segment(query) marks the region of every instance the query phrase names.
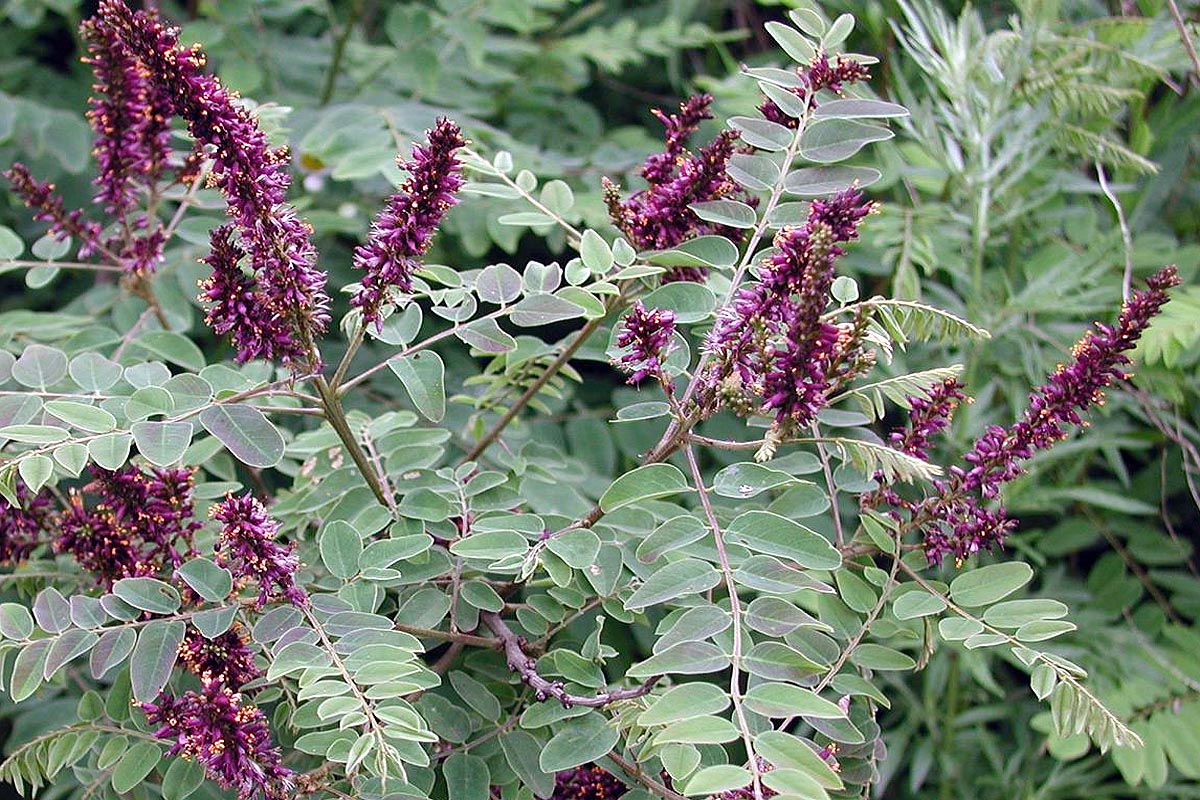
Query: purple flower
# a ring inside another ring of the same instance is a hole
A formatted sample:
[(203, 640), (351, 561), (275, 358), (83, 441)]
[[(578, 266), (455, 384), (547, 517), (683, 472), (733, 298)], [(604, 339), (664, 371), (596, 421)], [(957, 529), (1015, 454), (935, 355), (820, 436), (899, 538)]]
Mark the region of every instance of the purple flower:
[(95, 499), (90, 505), (78, 491), (72, 491), (67, 508), (59, 519), (59, 534), (54, 543), (55, 552), (72, 554), (82, 568), (94, 574), (106, 588), (121, 578), (159, 575), (165, 566), (177, 567), (191, 550), (191, 540), (201, 524), (193, 518), (192, 471), (185, 469), (153, 469), (146, 473), (132, 464), (114, 472), (93, 467), (94, 480), (84, 488)]
[(674, 175), (680, 159), (686, 155), (686, 143), (696, 131), (702, 121), (713, 118), (710, 108), (713, 99), (711, 95), (702, 94), (690, 97), (679, 105), (679, 114), (668, 115), (658, 109), (653, 109), (651, 113), (662, 122), (665, 128), (665, 150), (661, 153), (653, 154), (647, 158), (641, 171), (643, 178), (652, 186), (664, 183)]
[(25, 165), (17, 162), (2, 174), (9, 180), (13, 191), (26, 206), (34, 210), (34, 219), (50, 223), (49, 233), (61, 241), (73, 236), (79, 242), (78, 257), (83, 260), (102, 249), (100, 238), (102, 229), (100, 224), (85, 218), (81, 210), (66, 211), (62, 199), (55, 192), (55, 184), (36, 180)]
[(51, 501), (48, 493), (42, 492), (32, 496), (23, 483), (17, 483), (16, 492), (19, 505), (11, 505), (6, 501), (0, 499), (0, 564), (10, 565), (25, 561), (39, 543), (39, 537), (49, 522)]
[(390, 286), (411, 293), (411, 276), (419, 267), (419, 260), (427, 251), (446, 212), (458, 202), (456, 194), (463, 184), (461, 163), (454, 153), (466, 144), (457, 123), (442, 117), (427, 133), (428, 145), (413, 147), (411, 160), (405, 165), (410, 175), (400, 190), (389, 198), (385, 207), (373, 222), (367, 243), (357, 248), (354, 255), (354, 266), (367, 272), (351, 301), (352, 305), (362, 310), (365, 321), (382, 324), (380, 310)]
[[(810, 109), (817, 105), (816, 94), (822, 90), (828, 90), (840, 95), (845, 84), (852, 84), (869, 80), (870, 76), (867, 66), (853, 59), (839, 54), (832, 63), (825, 52), (819, 52), (806, 67), (798, 68), (796, 72), (801, 85), (796, 87), (792, 87), (788, 90), (802, 100), (808, 96)], [(773, 100), (767, 99), (759, 107), (760, 113), (770, 121), (793, 128), (797, 127), (799, 121), (785, 113)]]
[(258, 604), (260, 608), (272, 600), (283, 599), (297, 606), (304, 606), (308, 603), (307, 593), (295, 584), (294, 575), (300, 564), (293, 546), (276, 542), (280, 524), (268, 515), (262, 503), (248, 494), (240, 496), (229, 495), (223, 502), (213, 507), (210, 514), (223, 525), (217, 544), (217, 562), (230, 569), (238, 581), (255, 581), (259, 588)]
[(724, 402), (742, 414), (758, 411), (775, 414), (777, 427), (805, 427), (825, 405), (829, 391), (852, 375), (862, 361), (855, 356), (862, 333), (856, 326), (844, 328), (821, 321), (834, 275), (835, 260), (846, 252), (840, 245), (856, 238), (860, 222), (876, 207), (854, 187), (826, 199), (813, 200), (805, 224), (782, 230), (774, 238), (775, 251), (760, 268), (760, 282), (740, 287), (731, 304), (721, 310), (705, 344), (713, 358), (703, 386), (712, 409)]
[(552, 800), (614, 800), (627, 792), (628, 788), (624, 783), (609, 772), (595, 764), (589, 764), (556, 773)]
[[(204, 71), (206, 59), (198, 47), (180, 46), (177, 29), (164, 25), (153, 12), (133, 12), (119, 0), (101, 0), (98, 17), (111, 28), (125, 46), (145, 67), (176, 113), (186, 121), (189, 131), (212, 161), (212, 181), (225, 196), (243, 250), (247, 253), (256, 275), (255, 300), (269, 310), (271, 320), (284, 320), (293, 332), (286, 349), (272, 353), (286, 362), (298, 362), (316, 368), (312, 341), (325, 331), (329, 320), (326, 275), (316, 267), (316, 254), (311, 241), (312, 230), (284, 200), (290, 184), (288, 148), (273, 148), (253, 117), (214, 76)], [(283, 345), (273, 330), (260, 332), (257, 338)]]
[(203, 765), (209, 778), (225, 788), (236, 789), (239, 800), (249, 800), (254, 797), (280, 799), (290, 796), (293, 783), (293, 772), (283, 765), (279, 748), (273, 742), (265, 715), (258, 707), (244, 702), (242, 695), (216, 679), (202, 678), (200, 692), (188, 691), (178, 698), (164, 692), (154, 703), (141, 703), (141, 708), (150, 724), (156, 726), (155, 737), (173, 742), (167, 754), (194, 760)]
[(664, 362), (671, 349), (671, 341), (675, 328), (675, 313), (669, 310), (659, 309), (647, 310), (639, 299), (626, 315), (616, 339), (617, 346), (627, 351), (617, 359), (617, 366), (624, 372), (631, 373), (627, 383), (637, 384), (649, 376), (653, 376), (665, 386), (669, 386), (663, 368)]
[(248, 646), (248, 638), (236, 621), (229, 630), (211, 639), (207, 638), (196, 628), (189, 626), (178, 651), (178, 657), (184, 668), (206, 681), (217, 681), (236, 690), (263, 674), (255, 663), (253, 653)]
[(107, 212), (123, 219), (136, 206), (139, 189), (154, 185), (168, 159), (170, 152), (170, 111), (169, 100), (151, 78), (145, 65), (138, 61), (102, 19), (94, 18), (81, 25), (81, 35), (87, 43), (88, 53), (82, 60), (93, 68), (94, 83), (87, 116), (95, 134), (94, 153), (98, 163), (96, 202), (102, 203)]
[(920, 459), (928, 458), (932, 438), (948, 427), (960, 402), (969, 402), (968, 396), (962, 392), (964, 385), (952, 376), (933, 387), (923, 396), (909, 397), (909, 423), (905, 428), (891, 432), (889, 442), (894, 449)]
[(211, 275), (200, 283), (200, 300), (209, 304), (205, 322), (219, 335), (230, 335), (237, 350), (236, 359), (239, 363), (254, 359), (272, 359), (298, 351), (292, 328), (287, 319), (277, 314), (262, 300), (256, 277), (241, 268), (246, 254), (232, 238), (233, 230), (231, 224), (224, 224), (210, 231), (210, 253), (203, 259), (212, 269)]
[(1123, 307), (1115, 325), (1096, 323), (1073, 348), (1073, 362), (1058, 368), (1045, 384), (1031, 392), (1029, 404), (1021, 419), (1009, 428), (990, 426), (964, 457), (967, 468), (951, 467), (948, 480), (935, 482), (937, 494), (916, 507), (917, 521), (928, 524), (925, 535), (926, 554), (932, 563), (939, 563), (949, 553), (959, 562), (979, 551), (1001, 543), (1016, 522), (1007, 519), (1002, 509), (992, 511), (982, 508), (982, 501), (999, 497), (1001, 486), (1025, 473), (1023, 462), (1065, 438), (1070, 427), (1086, 425), (1081, 413), (1103, 402), (1103, 392), (1111, 383), (1129, 378), (1123, 367), (1131, 362), (1125, 354), (1133, 348), (1144, 331), (1169, 299), (1168, 290), (1180, 282), (1176, 269), (1168, 266), (1147, 280), (1147, 288), (1136, 292)]
[(668, 249), (693, 236), (711, 231), (689, 207), (693, 203), (718, 199), (738, 191), (737, 185), (726, 174), (726, 164), (733, 154), (738, 135), (733, 131), (724, 131), (696, 154), (679, 154), (675, 172), (669, 179), (665, 178), (610, 208), (615, 223), (637, 249)]

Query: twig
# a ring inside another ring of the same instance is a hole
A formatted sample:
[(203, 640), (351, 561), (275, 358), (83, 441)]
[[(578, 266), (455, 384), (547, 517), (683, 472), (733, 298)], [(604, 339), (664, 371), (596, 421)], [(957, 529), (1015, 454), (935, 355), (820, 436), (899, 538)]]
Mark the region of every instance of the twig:
[(1121, 204), (1107, 181), (1102, 163), (1098, 159), (1095, 163), (1099, 185), (1102, 191), (1114, 208), (1116, 213), (1122, 238), (1124, 255), (1124, 268), (1122, 284), (1122, 295), (1123, 301), (1128, 301), (1131, 293), (1134, 264), (1133, 263), (1133, 247), (1131, 233)]
[(628, 760), (614, 751), (605, 756), (625, 772), (628, 776), (644, 786), (649, 791), (667, 800), (686, 800), (684, 796), (670, 789), (646, 773), (639, 765)]
[(1167, 4), (1185, 49), (1193, 66), (1192, 79), (1194, 83), (1200, 82), (1200, 57), (1188, 31), (1186, 22), (1175, 0), (1167, 0)]
[(526, 654), (523, 648), (524, 641), (495, 612), (483, 612), (480, 616), (481, 621), (498, 637), (503, 646), (509, 668), (520, 676), (522, 682), (530, 686), (539, 702), (552, 698), (557, 700), (566, 708), (578, 706), (598, 708), (620, 701), (645, 696), (663, 676), (659, 675), (651, 677), (637, 687), (607, 690), (590, 697), (568, 693), (561, 681), (548, 681), (537, 672), (535, 660)]

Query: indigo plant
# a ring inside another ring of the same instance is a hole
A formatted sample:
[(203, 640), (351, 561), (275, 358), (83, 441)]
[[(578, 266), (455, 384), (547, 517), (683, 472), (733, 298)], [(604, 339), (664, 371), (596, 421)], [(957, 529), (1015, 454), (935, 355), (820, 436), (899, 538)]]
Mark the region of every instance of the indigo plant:
[[(804, 7), (764, 26), (787, 65), (741, 67), (755, 111), (723, 118), (707, 94), (652, 113), (664, 126), (662, 148), (626, 174), (594, 182), (595, 212), (585, 217), (566, 181), (544, 183), (475, 119), (431, 112), (418, 130), (381, 112), (400, 157), (390, 192), (350, 246), (322, 246), (292, 183), (299, 167), (264, 107), (228, 88), (160, 12), (104, 0), (81, 30), (95, 87), (88, 109), (97, 172), (92, 207), (76, 210), (31, 168), (16, 163), (4, 174), (47, 235), (32, 246), (43, 270), (92, 272), (104, 279), (85, 300), (4, 319), (0, 364), (0, 554), (8, 583), (0, 617), (5, 692), (19, 714), (52, 709), (0, 767), (16, 790), (86, 797), (426, 797), (453, 800), (646, 797), (867, 797), (893, 770), (883, 728), (901, 676), (923, 670), (937, 651), (997, 651), (1048, 704), (1054, 731), (1121, 759), (1145, 745), (1126, 706), (1104, 699), (1072, 656), (1070, 609), (1039, 583), (1023, 549), (1008, 546), (1022, 523), (1004, 508), (1005, 490), (1034, 459), (1085, 428), (1106, 393), (1133, 386), (1131, 353), (1181, 281), (1174, 266), (1149, 272), (1081, 338), (1010, 423), (988, 426), (957, 460), (936, 461), (974, 387), (960, 360), (989, 344), (986, 330), (933, 303), (863, 294), (845, 266), (886, 206), (872, 191), (885, 174), (860, 162), (910, 111), (870, 93), (871, 57), (844, 50), (856, 20)], [(538, 254), (521, 268), (439, 250), (439, 231), (476, 204)], [(601, 419), (575, 402), (599, 374), (627, 385)], [(921, 370), (906, 368), (923, 351), (948, 360)], [(616, 457), (615, 439), (635, 442), (634, 456)]]

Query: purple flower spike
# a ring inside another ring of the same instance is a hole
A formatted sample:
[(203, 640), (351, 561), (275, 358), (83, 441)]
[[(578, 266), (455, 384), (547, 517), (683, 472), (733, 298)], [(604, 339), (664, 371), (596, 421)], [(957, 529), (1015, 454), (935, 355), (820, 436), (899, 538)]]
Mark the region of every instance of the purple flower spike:
[(352, 305), (362, 310), (365, 322), (382, 323), (380, 310), (390, 286), (411, 293), (411, 276), (419, 267), (419, 260), (427, 251), (446, 212), (458, 202), (457, 193), (464, 183), (461, 163), (454, 153), (466, 144), (459, 126), (449, 119), (441, 118), (427, 133), (428, 145), (413, 147), (411, 160), (405, 164), (410, 174), (400, 191), (390, 197), (385, 207), (373, 222), (367, 243), (357, 248), (354, 255), (354, 266), (367, 272), (351, 301)]
[(20, 505), (11, 505), (6, 501), (0, 499), (0, 564), (9, 565), (17, 564), (26, 560), (39, 543), (39, 535), (44, 531), (49, 520), (51, 503), (49, 495), (43, 492), (32, 496), (23, 483), (17, 483), (16, 492)]
[(55, 193), (55, 184), (36, 180), (25, 165), (18, 162), (2, 174), (9, 180), (13, 191), (25, 205), (33, 210), (35, 219), (50, 223), (49, 233), (61, 241), (73, 236), (79, 242), (78, 257), (84, 260), (102, 249), (100, 238), (102, 228), (100, 224), (85, 218), (81, 210), (66, 211), (61, 197)]
[(189, 671), (207, 681), (216, 680), (229, 687), (239, 689), (247, 683), (261, 676), (262, 672), (255, 663), (253, 653), (248, 646), (248, 639), (239, 624), (235, 622), (233, 627), (210, 640), (190, 625), (178, 650), (179, 662)]
[[(112, 29), (132, 55), (144, 64), (175, 113), (186, 121), (190, 133), (212, 161), (212, 181), (224, 195), (243, 250), (254, 267), (257, 282), (255, 299), (277, 323), (269, 330), (255, 332), (257, 340), (270, 340), (279, 349), (272, 354), (286, 362), (317, 366), (311, 343), (325, 331), (329, 321), (329, 299), (325, 291), (326, 275), (316, 267), (316, 254), (311, 241), (312, 229), (284, 199), (290, 185), (288, 148), (272, 148), (253, 115), (212, 75), (204, 71), (206, 58), (197, 46), (181, 47), (177, 29), (165, 26), (153, 12), (133, 12), (120, 0), (101, 0), (97, 18)], [(285, 344), (274, 328), (287, 324), (294, 333)]]
[[(828, 90), (841, 95), (844, 85), (867, 81), (871, 78), (867, 66), (853, 59), (840, 55), (832, 62), (824, 52), (819, 52), (807, 66), (796, 70), (801, 85), (789, 90), (802, 100), (808, 95), (810, 109), (817, 105), (816, 94), (822, 90)], [(758, 111), (768, 120), (792, 128), (798, 127), (798, 120), (783, 112), (775, 102), (769, 99), (760, 104)]]
[(82, 60), (93, 68), (94, 83), (87, 116), (95, 135), (94, 152), (98, 165), (96, 202), (101, 203), (108, 213), (123, 218), (136, 206), (139, 188), (153, 185), (167, 161), (170, 153), (170, 112), (169, 99), (151, 78), (144, 64), (138, 61), (103, 20), (94, 18), (83, 23), (81, 31), (89, 52)]
[(298, 351), (292, 329), (286, 319), (276, 314), (262, 300), (256, 277), (244, 271), (241, 264), (246, 255), (232, 239), (233, 225), (225, 224), (214, 229), (210, 234), (210, 253), (202, 260), (212, 268), (211, 276), (200, 283), (200, 301), (210, 304), (205, 322), (219, 335), (230, 335), (237, 350), (236, 360), (241, 363), (254, 359), (273, 359)]
[(671, 339), (675, 329), (675, 313), (669, 310), (659, 309), (647, 310), (639, 299), (634, 305), (624, 319), (616, 340), (617, 347), (627, 348), (627, 352), (618, 359), (617, 364), (621, 370), (630, 374), (628, 383), (637, 384), (649, 376), (653, 376), (665, 386), (669, 386), (663, 368), (664, 362), (671, 349)]
[(665, 130), (665, 147), (664, 152), (648, 156), (642, 169), (641, 174), (650, 185), (659, 185), (670, 179), (674, 174), (680, 159), (686, 155), (686, 143), (696, 131), (702, 121), (713, 118), (710, 108), (713, 100), (712, 95), (702, 94), (693, 96), (681, 103), (679, 113), (668, 115), (657, 109), (652, 110), (652, 114), (663, 123)]
[(155, 737), (173, 742), (167, 754), (194, 760), (203, 765), (208, 776), (224, 788), (236, 789), (238, 800), (257, 798), (276, 800), (292, 796), (293, 772), (283, 766), (280, 750), (273, 742), (266, 718), (261, 709), (245, 702), (241, 694), (216, 679), (202, 679), (200, 692), (189, 691), (178, 698), (164, 692), (154, 703), (141, 703), (141, 708), (150, 724), (156, 726)]
[(229, 495), (224, 501), (211, 509), (211, 515), (224, 525), (218, 537), (217, 562), (230, 569), (237, 580), (257, 582), (259, 588), (258, 605), (262, 607), (271, 601), (281, 599), (301, 607), (308, 603), (307, 593), (295, 583), (294, 575), (300, 564), (293, 546), (276, 542), (280, 524), (268, 515), (261, 502), (249, 494), (241, 496)]
[(978, 551), (1001, 544), (1015, 523), (1005, 517), (1002, 509), (984, 510), (981, 502), (999, 497), (1002, 485), (1024, 474), (1023, 461), (1065, 439), (1069, 428), (1088, 424), (1081, 415), (1092, 406), (1102, 404), (1104, 391), (1114, 382), (1129, 378), (1123, 367), (1131, 362), (1125, 354), (1136, 346), (1138, 339), (1169, 299), (1168, 290), (1181, 282), (1174, 266), (1164, 268), (1147, 280), (1147, 288), (1136, 292), (1123, 307), (1115, 325), (1096, 323), (1073, 348), (1073, 362), (1057, 369), (1045, 384), (1030, 393), (1030, 402), (1021, 419), (1009, 428), (992, 425), (963, 457), (968, 466), (949, 469), (949, 479), (935, 483), (937, 494), (916, 507), (917, 520), (932, 522), (926, 528), (925, 541), (926, 555), (932, 563), (939, 563), (949, 554), (959, 563)]
[(926, 396), (909, 398), (909, 425), (904, 429), (892, 432), (889, 438), (891, 446), (896, 450), (921, 459), (928, 458), (932, 438), (948, 427), (960, 402), (969, 402), (969, 398), (962, 391), (964, 387), (956, 378), (949, 378), (930, 389)]

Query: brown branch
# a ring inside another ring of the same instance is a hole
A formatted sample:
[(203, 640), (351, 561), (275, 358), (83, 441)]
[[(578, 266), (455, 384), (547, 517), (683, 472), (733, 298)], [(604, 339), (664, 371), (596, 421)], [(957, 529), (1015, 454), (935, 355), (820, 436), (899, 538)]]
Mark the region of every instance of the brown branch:
[(581, 706), (598, 708), (615, 702), (645, 696), (663, 676), (653, 676), (638, 686), (630, 688), (608, 690), (592, 696), (575, 695), (567, 692), (562, 682), (547, 680), (537, 672), (535, 660), (525, 653), (523, 640), (495, 612), (483, 612), (480, 616), (481, 621), (497, 636), (503, 646), (509, 668), (520, 676), (522, 682), (530, 686), (539, 702), (552, 698), (557, 700), (566, 708)]

